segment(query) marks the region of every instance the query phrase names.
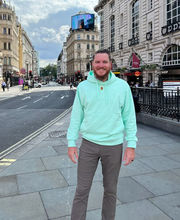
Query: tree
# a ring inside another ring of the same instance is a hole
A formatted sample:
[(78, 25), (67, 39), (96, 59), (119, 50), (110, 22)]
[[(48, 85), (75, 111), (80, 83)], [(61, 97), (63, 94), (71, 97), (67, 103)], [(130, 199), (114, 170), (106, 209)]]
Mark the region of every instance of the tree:
[(48, 64), (46, 67), (42, 68), (41, 69), (41, 76), (43, 77), (47, 77), (48, 76), (50, 78), (55, 78), (56, 80), (57, 76), (57, 65), (53, 64)]

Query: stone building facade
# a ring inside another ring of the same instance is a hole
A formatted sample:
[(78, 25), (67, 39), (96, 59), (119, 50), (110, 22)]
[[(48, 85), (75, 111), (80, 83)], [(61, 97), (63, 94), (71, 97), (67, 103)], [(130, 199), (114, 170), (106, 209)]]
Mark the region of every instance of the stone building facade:
[(66, 42), (64, 42), (63, 45), (63, 47), (58, 57), (57, 64), (57, 77), (59, 80), (62, 76), (63, 77), (67, 76), (67, 55), (66, 46)]
[(76, 73), (78, 72), (82, 74), (84, 76), (86, 76), (88, 71), (91, 69), (91, 58), (93, 55), (95, 51), (99, 49), (99, 32), (96, 26), (93, 30), (86, 30), (82, 29), (76, 30), (71, 30), (68, 37), (67, 38), (67, 72), (68, 76), (72, 76)]
[(110, 49), (113, 59), (113, 68), (119, 75), (121, 77), (132, 83), (139, 82), (142, 86), (148, 81), (154, 82), (156, 86), (158, 85), (162, 85), (164, 80), (180, 80), (180, 0), (99, 0), (98, 5), (96, 5), (94, 9), (100, 17), (100, 44), (101, 48)]
[(38, 54), (34, 49), (30, 40), (24, 29), (22, 28), (17, 16), (16, 17), (15, 9), (4, 1), (0, 0), (0, 82), (3, 80), (10, 83), (11, 86), (17, 84), (20, 76), (23, 77), (35, 76), (38, 74), (39, 70)]

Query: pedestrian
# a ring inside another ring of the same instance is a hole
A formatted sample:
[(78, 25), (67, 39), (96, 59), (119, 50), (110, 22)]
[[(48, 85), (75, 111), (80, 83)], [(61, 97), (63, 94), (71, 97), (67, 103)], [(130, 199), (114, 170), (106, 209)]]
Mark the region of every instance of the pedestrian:
[(6, 86), (6, 85), (5, 81), (4, 82), (3, 80), (1, 85), (4, 93)]
[(72, 89), (72, 82), (70, 82), (70, 89)]
[[(93, 70), (89, 72), (88, 79), (80, 83), (77, 89), (72, 111), (70, 124), (67, 135), (68, 143), (68, 155), (72, 162), (77, 163), (78, 160), (77, 186), (72, 208), (71, 216), (71, 220), (86, 220), (87, 202), (92, 182), (99, 160), (101, 161), (103, 178), (104, 194), (102, 208), (102, 220), (114, 220), (115, 218), (117, 183), (122, 160), (123, 142), (124, 132), (126, 133), (125, 137), (127, 142), (127, 147), (125, 150), (123, 159), (124, 165), (128, 165), (135, 159), (136, 137), (136, 119), (132, 95), (129, 85), (123, 80), (117, 77), (111, 72), (112, 62), (108, 50), (99, 50), (94, 55), (92, 64)], [(82, 142), (80, 148), (79, 155), (75, 142), (78, 137), (79, 130), (82, 135)]]

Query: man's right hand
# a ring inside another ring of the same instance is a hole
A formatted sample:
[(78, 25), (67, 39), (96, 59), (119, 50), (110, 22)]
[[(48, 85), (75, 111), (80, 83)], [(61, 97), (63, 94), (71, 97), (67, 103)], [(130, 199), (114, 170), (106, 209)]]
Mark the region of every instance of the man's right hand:
[[(77, 147), (68, 147), (68, 155), (71, 160), (73, 163), (77, 163), (78, 157)], [(75, 159), (76, 157), (76, 161)]]

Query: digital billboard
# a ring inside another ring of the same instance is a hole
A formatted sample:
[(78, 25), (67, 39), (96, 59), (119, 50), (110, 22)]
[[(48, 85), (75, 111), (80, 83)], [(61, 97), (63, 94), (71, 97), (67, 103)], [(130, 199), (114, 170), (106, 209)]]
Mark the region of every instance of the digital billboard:
[(71, 17), (71, 26), (72, 30), (83, 29), (94, 29), (94, 14), (77, 14), (79, 15), (75, 15)]

